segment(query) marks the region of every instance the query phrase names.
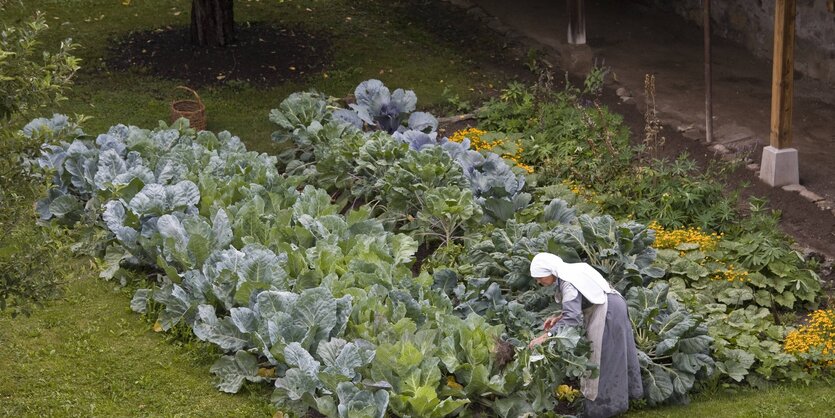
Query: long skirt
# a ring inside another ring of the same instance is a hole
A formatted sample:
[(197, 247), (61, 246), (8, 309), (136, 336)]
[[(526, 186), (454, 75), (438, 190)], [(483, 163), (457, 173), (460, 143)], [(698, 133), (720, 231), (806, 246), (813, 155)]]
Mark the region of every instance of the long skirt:
[(608, 306), (601, 348), (600, 369), (600, 376), (597, 398), (593, 401), (585, 400), (584, 405), (584, 411), (582, 416), (591, 418), (604, 417), (610, 417), (627, 411), (629, 406), (629, 399), (636, 399), (643, 396), (643, 390), (640, 366), (638, 362), (637, 350), (625, 300), (619, 293), (608, 294)]

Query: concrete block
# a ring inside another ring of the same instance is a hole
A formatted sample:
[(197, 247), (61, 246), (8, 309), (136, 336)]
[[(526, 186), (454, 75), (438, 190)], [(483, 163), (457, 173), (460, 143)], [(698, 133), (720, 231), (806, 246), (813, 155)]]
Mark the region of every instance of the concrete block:
[(781, 187), (783, 190), (791, 192), (800, 192), (805, 190), (807, 189), (803, 186), (799, 184), (792, 184)]
[(773, 187), (778, 187), (791, 184), (799, 184), (799, 170), (797, 149), (791, 148), (786, 148), (780, 149), (770, 146), (766, 146), (763, 150), (760, 177), (761, 180)]
[(800, 195), (809, 201), (815, 203), (823, 200), (823, 197), (822, 197), (811, 191), (807, 189), (800, 191)]

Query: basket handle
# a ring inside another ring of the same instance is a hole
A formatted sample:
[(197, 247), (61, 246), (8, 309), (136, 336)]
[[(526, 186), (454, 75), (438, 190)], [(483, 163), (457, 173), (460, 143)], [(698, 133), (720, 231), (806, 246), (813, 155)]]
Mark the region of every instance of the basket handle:
[(199, 103), (201, 107), (204, 106), (202, 101), (200, 97), (196, 91), (186, 86), (181, 85), (176, 87), (176, 89), (182, 89), (187, 91), (193, 94), (196, 99), (197, 102)]

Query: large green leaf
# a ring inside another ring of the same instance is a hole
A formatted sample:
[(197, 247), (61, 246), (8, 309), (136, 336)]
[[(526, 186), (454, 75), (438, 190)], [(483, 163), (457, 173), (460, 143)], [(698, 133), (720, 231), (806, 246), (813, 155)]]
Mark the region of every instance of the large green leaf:
[(237, 351), (234, 356), (223, 356), (214, 363), (210, 370), (214, 374), (218, 377), (218, 381), (216, 385), (221, 391), (229, 393), (238, 393), (245, 380), (252, 382), (259, 382), (267, 380), (258, 375), (258, 362), (256, 356), (244, 351)]
[(748, 373), (755, 360), (755, 357), (749, 353), (745, 351), (737, 349), (732, 349), (730, 350), (726, 350), (722, 353), (724, 358), (722, 361), (717, 361), (716, 365), (719, 370), (734, 380), (738, 382), (742, 381)]
[(336, 392), (339, 399), (338, 412), (340, 418), (382, 418), (385, 414), (388, 406), (389, 398), (389, 393), (382, 389), (372, 392), (369, 390), (360, 390), (355, 384), (348, 382), (344, 382), (339, 384)]

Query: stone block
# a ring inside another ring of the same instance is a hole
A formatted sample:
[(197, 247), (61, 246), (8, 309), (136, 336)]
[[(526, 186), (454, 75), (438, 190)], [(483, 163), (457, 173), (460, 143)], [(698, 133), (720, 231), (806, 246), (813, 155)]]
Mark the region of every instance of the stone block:
[(832, 201), (826, 200), (821, 200), (815, 203), (822, 210), (832, 210), (833, 206), (835, 206)]
[(760, 177), (761, 180), (773, 187), (778, 187), (793, 184), (799, 184), (799, 171), (797, 150), (792, 148), (786, 148), (780, 149), (770, 146), (766, 146), (763, 150)]
[(799, 184), (792, 184), (781, 187), (783, 190), (791, 192), (800, 192), (805, 190), (807, 189), (803, 186)]
[(823, 197), (822, 197), (811, 191), (807, 189), (800, 191), (800, 195), (809, 201), (815, 203), (823, 200)]

